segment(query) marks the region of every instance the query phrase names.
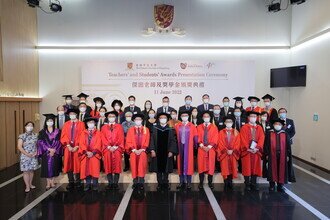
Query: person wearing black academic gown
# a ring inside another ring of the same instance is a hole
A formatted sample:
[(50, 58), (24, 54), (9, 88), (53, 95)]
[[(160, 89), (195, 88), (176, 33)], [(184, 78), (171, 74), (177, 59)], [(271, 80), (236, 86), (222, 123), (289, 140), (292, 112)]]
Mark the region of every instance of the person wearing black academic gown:
[(241, 111), (241, 116), (242, 118), (246, 118), (246, 112), (243, 105), (243, 101), (241, 101), (245, 98), (243, 97), (239, 97), (240, 96), (232, 98), (235, 100), (234, 109), (239, 108)]
[(84, 93), (80, 93), (80, 94), (76, 96), (79, 98), (79, 103), (85, 103), (86, 105), (86, 114), (87, 112), (89, 116), (90, 116), (92, 109), (88, 104), (87, 106), (87, 98), (90, 96)]
[(261, 111), (264, 111), (268, 113), (268, 117), (267, 121), (269, 122), (278, 118), (278, 114), (276, 109), (271, 106), (272, 101), (275, 99), (274, 97), (268, 94), (266, 94), (266, 95), (262, 97), (262, 98), (264, 102), (265, 107), (261, 109), (263, 110)]
[(291, 149), (290, 138), (288, 134), (283, 130), (284, 121), (280, 119), (272, 120), (272, 122), (274, 129), (269, 131), (266, 136), (264, 148), (263, 163), (263, 177), (266, 177), (270, 184), (269, 190), (274, 192), (275, 188), (275, 182), (277, 185), (277, 192), (284, 192), (283, 185), (289, 182), (295, 182), (295, 178), (293, 166), (292, 161), (292, 153)]
[(62, 97), (66, 98), (65, 99), (65, 104), (63, 105), (65, 114), (68, 114), (67, 111), (73, 109), (74, 109), (77, 107), (72, 104), (73, 100), (72, 95), (63, 95)]
[(178, 153), (178, 149), (176, 135), (174, 128), (169, 127), (167, 123), (170, 118), (170, 115), (166, 113), (161, 113), (157, 115), (159, 123), (153, 127), (153, 131), (151, 137), (150, 145), (148, 150), (151, 154), (150, 172), (156, 172), (157, 174), (158, 189), (165, 188), (169, 188), (168, 174), (173, 172), (173, 156)]
[(114, 110), (115, 111), (119, 114), (118, 115), (116, 118), (116, 123), (121, 124), (125, 121), (125, 114), (122, 110), (123, 104), (121, 100), (117, 100), (117, 99), (113, 101), (111, 105)]
[[(178, 113), (179, 117), (181, 115), (181, 111), (182, 112), (188, 111), (190, 115), (193, 108), (191, 105), (192, 100), (192, 96), (188, 95), (185, 98), (185, 105), (179, 107), (179, 111)], [(181, 120), (181, 118), (180, 117), (177, 119)]]
[(64, 106), (61, 105), (57, 107), (57, 115), (55, 119), (55, 128), (57, 128), (61, 130), (65, 122), (70, 120), (69, 116), (66, 113), (65, 115), (65, 111)]
[(124, 110), (124, 114), (129, 111), (132, 112), (133, 116), (136, 114), (140, 114), (141, 113), (141, 109), (135, 105), (136, 98), (134, 98), (136, 97), (132, 95), (128, 97), (129, 105), (130, 106), (125, 107)]

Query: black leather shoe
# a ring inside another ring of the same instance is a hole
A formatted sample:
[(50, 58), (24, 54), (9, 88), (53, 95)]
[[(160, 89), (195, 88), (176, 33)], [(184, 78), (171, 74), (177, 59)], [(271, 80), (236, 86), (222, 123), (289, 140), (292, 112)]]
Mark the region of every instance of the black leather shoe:
[(179, 189), (183, 189), (184, 187), (184, 183), (179, 183), (181, 184), (178, 184), (176, 188)]
[(280, 192), (284, 192), (284, 189), (282, 185), (278, 185), (277, 187), (277, 191)]
[(187, 183), (187, 189), (190, 190), (192, 188), (191, 183)]
[(119, 185), (117, 184), (113, 184), (113, 188), (114, 190), (118, 190), (119, 189)]
[(98, 185), (93, 185), (92, 188), (93, 191), (98, 191)]
[(251, 190), (258, 191), (259, 189), (259, 188), (258, 184), (252, 184), (251, 186)]
[(124, 172), (126, 172), (130, 169), (126, 167), (125, 167), (123, 171)]
[(203, 183), (199, 183), (198, 187), (199, 189), (203, 189)]
[(84, 188), (84, 190), (85, 192), (91, 190), (91, 185), (87, 184), (89, 185), (86, 184)]
[(250, 184), (245, 184), (245, 190), (250, 191), (251, 189), (251, 188)]
[(71, 190), (74, 189), (74, 183), (69, 183), (66, 187), (67, 190)]
[(139, 186), (139, 190), (144, 190), (144, 184), (141, 183)]
[(106, 187), (107, 190), (111, 190), (113, 187), (113, 185), (109, 183)]
[(274, 192), (275, 191), (275, 187), (269, 187), (269, 192)]
[(214, 189), (214, 187), (213, 183), (208, 183), (208, 186), (211, 188), (209, 189)]

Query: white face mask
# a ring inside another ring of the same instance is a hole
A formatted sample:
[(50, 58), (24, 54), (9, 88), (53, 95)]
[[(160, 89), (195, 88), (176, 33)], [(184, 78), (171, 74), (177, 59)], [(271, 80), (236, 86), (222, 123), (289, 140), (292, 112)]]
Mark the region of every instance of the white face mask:
[(151, 107), (151, 105), (149, 104), (147, 104), (145, 105), (146, 109), (150, 109)]
[(171, 114), (171, 118), (175, 120), (176, 118), (177, 120), (177, 115), (173, 114), (172, 116)]
[(258, 106), (257, 105), (257, 102), (251, 102), (251, 106), (254, 107)]
[(58, 115), (62, 116), (63, 114), (64, 116), (64, 111), (58, 111)]
[(241, 116), (241, 112), (234, 112), (235, 117), (240, 117)]
[(80, 112), (84, 113), (86, 111), (86, 107), (80, 107), (79, 110)]
[(168, 107), (169, 103), (167, 102), (163, 102), (163, 107)]
[(53, 126), (54, 124), (54, 122), (52, 121), (47, 121), (46, 124), (48, 126)]
[(72, 102), (72, 100), (71, 99), (67, 99), (66, 101), (65, 99), (66, 104), (70, 105)]
[(197, 116), (198, 113), (196, 112), (192, 112), (193, 117), (194, 116)]
[(70, 114), (69, 116), (71, 120), (75, 120), (76, 119), (76, 115), (74, 114)]
[(202, 100), (204, 101), (203, 102), (206, 104), (210, 103), (209, 102), (209, 99), (207, 98)]
[(160, 120), (159, 118), (160, 124), (164, 124), (163, 125), (167, 123), (167, 119), (165, 118), (161, 118)]
[(223, 102), (224, 107), (228, 107), (229, 106), (229, 102)]
[(29, 132), (33, 131), (33, 126), (26, 126), (25, 129), (28, 133)]
[(254, 124), (256, 122), (257, 118), (255, 117), (249, 117), (249, 121)]
[(210, 122), (210, 118), (208, 117), (204, 118), (203, 119), (205, 123), (209, 123)]
[(282, 129), (282, 125), (274, 125), (274, 128), (276, 131), (280, 131)]
[(231, 123), (225, 123), (227, 129), (228, 128), (232, 128), (233, 124), (234, 123), (229, 122)]
[(219, 109), (215, 109), (217, 110), (214, 110), (214, 114), (216, 114), (216, 115), (220, 114), (220, 110)]
[(183, 122), (187, 122), (188, 120), (188, 116), (184, 116), (181, 118)]
[(114, 108), (116, 111), (120, 110), (120, 106), (119, 105), (115, 105)]
[(141, 126), (142, 124), (142, 120), (136, 120), (134, 121), (136, 126)]
[(95, 125), (95, 123), (87, 123), (87, 125), (90, 130), (94, 129)]
[(129, 101), (130, 106), (131, 105), (134, 105), (135, 103), (135, 101)]
[(126, 121), (130, 122), (132, 118), (133, 117), (126, 117)]
[(80, 100), (80, 103), (86, 103), (86, 100)]
[(155, 115), (156, 114), (149, 114), (149, 118), (152, 119), (154, 119)]
[(114, 123), (116, 119), (115, 117), (109, 117), (108, 120), (109, 123)]
[(97, 107), (99, 108), (103, 106), (102, 105), (101, 103), (97, 103), (96, 106)]
[(265, 106), (268, 107), (272, 104), (269, 102), (264, 102)]
[(105, 112), (99, 112), (100, 116), (103, 117), (105, 116)]
[(262, 116), (261, 119), (262, 121), (266, 121), (267, 120), (267, 116)]
[(190, 100), (185, 100), (186, 105), (190, 105), (192, 101)]
[(236, 105), (236, 107), (240, 108), (242, 105), (242, 103), (241, 102), (237, 102)]
[(288, 115), (284, 112), (282, 113), (279, 114), (279, 115), (281, 119), (286, 119), (286, 115)]

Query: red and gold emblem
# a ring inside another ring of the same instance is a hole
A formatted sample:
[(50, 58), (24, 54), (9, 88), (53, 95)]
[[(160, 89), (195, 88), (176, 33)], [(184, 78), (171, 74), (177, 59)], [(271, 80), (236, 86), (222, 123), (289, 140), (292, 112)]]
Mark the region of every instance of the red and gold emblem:
[(154, 8), (154, 17), (156, 25), (161, 28), (166, 28), (170, 26), (173, 20), (174, 16), (174, 6), (170, 5), (163, 4), (159, 5), (155, 5)]
[(133, 67), (133, 63), (131, 62), (129, 63), (127, 63), (127, 67), (128, 69), (132, 69)]

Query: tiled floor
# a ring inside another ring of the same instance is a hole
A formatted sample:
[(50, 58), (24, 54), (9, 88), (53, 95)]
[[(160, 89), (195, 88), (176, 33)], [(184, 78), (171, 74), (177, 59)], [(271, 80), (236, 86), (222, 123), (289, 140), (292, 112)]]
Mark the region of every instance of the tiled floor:
[[(121, 209), (124, 219), (203, 219), (217, 219), (212, 205), (219, 206), (226, 219), (281, 219), (319, 219), (314, 214), (286, 193), (268, 193), (268, 184), (261, 184), (259, 192), (245, 191), (244, 184), (236, 184), (233, 191), (225, 191), (222, 184), (216, 184), (212, 194), (218, 204), (211, 204), (205, 190), (198, 190), (197, 184), (193, 184), (192, 190), (177, 190), (173, 183), (170, 190), (157, 191), (156, 184), (148, 183), (143, 191), (133, 191), (128, 198), (128, 205)], [(44, 188), (45, 180), (40, 180), (37, 170), (35, 182), (37, 188), (26, 194), (24, 190), (24, 185), (22, 177), (0, 188), (0, 219), (8, 219), (14, 215), (32, 202), (33, 206), (20, 218), (25, 219), (113, 219), (121, 203), (128, 188), (128, 184), (120, 184), (119, 191), (107, 191), (104, 184), (100, 185), (98, 192), (90, 192), (76, 191), (68, 192), (65, 188), (66, 184), (62, 184), (59, 188), (40, 202), (34, 203), (33, 201), (46, 192)], [(325, 216), (330, 217), (330, 185), (298, 169), (295, 169), (297, 179), (297, 183), (285, 185), (287, 189), (298, 196)], [(17, 165), (0, 172), (0, 184), (20, 174)], [(299, 161), (294, 161), (297, 165), (318, 175), (325, 179), (330, 180), (330, 175)]]

